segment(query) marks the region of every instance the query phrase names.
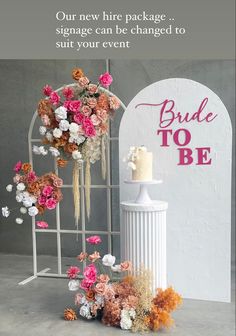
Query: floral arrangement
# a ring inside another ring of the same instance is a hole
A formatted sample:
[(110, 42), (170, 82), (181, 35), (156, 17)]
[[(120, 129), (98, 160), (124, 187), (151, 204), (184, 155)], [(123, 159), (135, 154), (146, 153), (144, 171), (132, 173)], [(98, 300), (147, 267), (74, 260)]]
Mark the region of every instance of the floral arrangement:
[(139, 152), (142, 151), (147, 151), (147, 148), (144, 146), (137, 147), (133, 146), (131, 146), (127, 155), (128, 156), (123, 159), (124, 162), (127, 162), (127, 167), (133, 169), (131, 170), (136, 170), (136, 165), (135, 163), (139, 156)]
[[(15, 186), (15, 197), (17, 202), (22, 204), (21, 206), (10, 210), (7, 206), (2, 207), (2, 215), (7, 218), (13, 210), (19, 209), (21, 214), (27, 214), (32, 217), (38, 215), (43, 215), (46, 210), (51, 210), (55, 209), (57, 204), (62, 200), (62, 194), (61, 189), (63, 182), (55, 173), (47, 173), (41, 176), (37, 176), (35, 172), (32, 168), (31, 164), (18, 161), (14, 168), (15, 175), (13, 178), (13, 182)], [(36, 225), (40, 228), (48, 228), (48, 223), (41, 220), (36, 222)], [(13, 184), (8, 184), (5, 189), (9, 192), (13, 191)], [(15, 220), (17, 224), (22, 224), (24, 220), (18, 216)]]
[[(38, 114), (40, 117), (43, 125), (38, 129), (43, 138), (43, 145), (49, 145), (49, 151), (53, 156), (57, 158), (57, 163), (59, 167), (65, 167), (70, 159), (74, 160), (73, 183), (75, 210), (75, 216), (77, 223), (80, 216), (79, 197), (79, 172), (82, 162), (86, 162), (85, 176), (86, 206), (88, 218), (90, 214), (90, 186), (91, 182), (90, 169), (90, 165), (101, 159), (102, 176), (105, 180), (106, 173), (105, 144), (108, 133), (109, 125), (109, 121), (114, 114), (114, 111), (120, 107), (120, 100), (106, 91), (113, 80), (112, 76), (107, 72), (101, 75), (97, 84), (93, 84), (84, 74), (80, 68), (75, 68), (71, 74), (76, 83), (65, 86), (61, 91), (54, 91), (51, 86), (47, 85), (42, 89), (45, 96), (38, 104)], [(44, 146), (34, 146), (33, 152), (38, 155), (47, 155), (48, 151)]]
[[(119, 327), (126, 330), (141, 331), (158, 330), (165, 327), (170, 327), (174, 322), (170, 314), (181, 304), (182, 300), (180, 296), (171, 287), (164, 290), (158, 289), (154, 298), (151, 291), (152, 277), (151, 273), (143, 268), (135, 272), (130, 261), (125, 261), (119, 264), (115, 264), (116, 257), (109, 254), (100, 257), (99, 251), (95, 251), (89, 255), (82, 251), (77, 258), (79, 262), (86, 265), (82, 273), (80, 267), (72, 266), (67, 270), (67, 274), (70, 280), (68, 284), (69, 290), (76, 291), (75, 298), (75, 304), (78, 308), (78, 314), (73, 308), (66, 308), (64, 312), (64, 318), (67, 320), (76, 320), (78, 315), (88, 320), (98, 318), (107, 326)], [(89, 244), (96, 245), (101, 244), (101, 238), (98, 236), (92, 236), (86, 239)], [(119, 278), (114, 279), (114, 274), (120, 274)]]

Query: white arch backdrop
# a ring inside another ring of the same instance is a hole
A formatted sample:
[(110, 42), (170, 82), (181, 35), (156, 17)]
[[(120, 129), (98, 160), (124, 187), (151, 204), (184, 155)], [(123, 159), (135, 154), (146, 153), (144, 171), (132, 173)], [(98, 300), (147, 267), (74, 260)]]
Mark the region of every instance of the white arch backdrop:
[[(153, 198), (168, 201), (169, 207), (167, 214), (167, 268), (168, 284), (173, 286), (186, 298), (221, 301), (230, 302), (230, 254), (231, 210), (231, 171), (232, 149), (232, 133), (231, 122), (226, 108), (218, 96), (206, 86), (192, 80), (180, 78), (172, 78), (157, 82), (145, 88), (137, 94), (128, 106), (121, 121), (119, 139), (120, 171), (120, 201), (134, 199), (137, 191), (134, 186), (123, 184), (129, 173), (122, 159), (127, 153), (130, 146), (135, 146), (145, 145), (154, 155), (154, 178), (161, 178), (164, 182), (161, 186), (151, 187), (150, 192)], [(195, 114), (195, 120), (180, 123), (177, 119), (170, 120), (174, 112), (181, 112), (182, 116), (188, 111), (191, 115), (198, 110), (198, 114)], [(162, 139), (163, 133), (168, 128), (167, 139)], [(161, 106), (162, 108), (162, 123), (160, 128)], [(193, 151), (192, 158), (186, 155)], [(185, 164), (193, 160), (192, 164)]]

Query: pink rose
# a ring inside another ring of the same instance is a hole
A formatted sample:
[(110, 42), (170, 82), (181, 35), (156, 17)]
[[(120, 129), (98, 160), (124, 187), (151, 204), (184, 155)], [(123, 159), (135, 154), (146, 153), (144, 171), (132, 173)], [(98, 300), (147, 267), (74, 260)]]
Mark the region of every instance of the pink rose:
[(95, 108), (97, 104), (97, 102), (96, 98), (90, 97), (92, 98), (88, 98), (87, 101), (87, 103), (90, 108)]
[(14, 167), (14, 169), (12, 169), (16, 172), (19, 172), (20, 171), (22, 166), (22, 162), (20, 161), (18, 161)]
[(43, 90), (43, 94), (46, 96), (50, 96), (53, 90), (51, 86), (47, 85), (45, 86), (44, 86)]
[(44, 229), (48, 228), (48, 223), (44, 221), (37, 221), (36, 223), (37, 227)]
[(97, 279), (98, 282), (107, 284), (108, 283), (110, 279), (108, 275), (106, 274), (100, 274)]
[(93, 125), (89, 126), (86, 126), (88, 127), (84, 128), (85, 135), (88, 137), (92, 137), (96, 135), (96, 131)]
[(93, 245), (95, 245), (100, 244), (102, 240), (101, 240), (100, 236), (94, 235), (96, 236), (91, 236), (86, 239), (87, 242)]
[(80, 79), (79, 77), (78, 83), (81, 88), (85, 88), (89, 83), (89, 79), (86, 77), (81, 77)]
[(74, 95), (74, 90), (70, 87), (65, 87), (62, 91), (63, 96), (67, 99), (72, 99)]
[(95, 291), (98, 295), (102, 295), (103, 296), (105, 294), (107, 287), (106, 283), (100, 282), (101, 283), (97, 283), (94, 289), (95, 289)]
[(19, 183), (21, 179), (21, 175), (17, 174), (13, 177), (13, 182), (17, 184)]
[(91, 264), (89, 265), (84, 269), (84, 273), (83, 273), (85, 278), (91, 282), (94, 283), (96, 282), (97, 272), (97, 270), (95, 266), (93, 265), (95, 264)]
[(104, 74), (100, 75), (99, 80), (100, 84), (105, 87), (106, 87), (110, 86), (113, 80), (112, 76), (108, 73), (110, 72), (105, 72)]
[(94, 283), (95, 282), (93, 282), (88, 279), (83, 279), (80, 284), (80, 288), (86, 291), (87, 291), (91, 288)]
[(67, 108), (67, 110), (68, 110), (74, 113), (78, 113), (80, 110), (81, 105), (81, 101), (79, 100), (75, 100), (71, 101), (69, 100), (68, 102), (68, 100), (64, 102), (63, 106)]
[(50, 126), (51, 123), (49, 118), (48, 115), (42, 115), (41, 118), (41, 120), (44, 126)]
[(105, 122), (107, 120), (108, 116), (107, 111), (105, 110), (100, 110), (100, 109), (96, 111), (96, 114), (99, 120), (102, 120), (100, 121)]
[(53, 187), (51, 186), (45, 186), (42, 191), (42, 194), (46, 197), (52, 196), (51, 195), (53, 191)]
[(95, 115), (97, 114), (93, 114), (90, 118), (92, 122), (92, 124), (95, 126), (97, 126), (101, 123), (101, 119), (100, 121), (97, 116)]
[(92, 111), (90, 107), (86, 105), (83, 105), (81, 109), (81, 113), (86, 116), (89, 117), (91, 115)]
[(85, 117), (82, 113), (78, 113), (73, 116), (74, 121), (78, 124), (82, 124), (83, 121)]
[(129, 261), (125, 261), (120, 264), (121, 268), (121, 271), (127, 271), (131, 270), (132, 267), (132, 263)]
[(34, 182), (37, 178), (36, 173), (33, 171), (32, 171), (28, 173), (27, 176), (27, 182), (30, 183)]
[(88, 87), (89, 94), (93, 95), (93, 94), (97, 93), (98, 90), (97, 85), (93, 84), (89, 84)]
[(54, 175), (52, 175), (51, 178), (53, 182), (53, 184), (55, 187), (59, 187), (60, 188), (63, 184), (63, 180), (60, 178)]
[(109, 96), (109, 105), (111, 109), (116, 110), (120, 107), (120, 103), (119, 99), (115, 96), (111, 96), (110, 98)]
[(57, 204), (56, 200), (52, 198), (50, 198), (46, 200), (45, 204), (46, 208), (50, 210), (55, 209), (55, 208)]
[(46, 197), (41, 195), (38, 199), (38, 204), (41, 205), (45, 205), (47, 199), (46, 198)]
[(53, 105), (57, 105), (60, 101), (60, 96), (56, 93), (58, 92), (53, 91), (52, 93), (51, 91), (50, 97), (50, 101)]
[(74, 279), (78, 276), (77, 275), (80, 271), (80, 269), (76, 266), (71, 266), (67, 271), (67, 275), (70, 279)]

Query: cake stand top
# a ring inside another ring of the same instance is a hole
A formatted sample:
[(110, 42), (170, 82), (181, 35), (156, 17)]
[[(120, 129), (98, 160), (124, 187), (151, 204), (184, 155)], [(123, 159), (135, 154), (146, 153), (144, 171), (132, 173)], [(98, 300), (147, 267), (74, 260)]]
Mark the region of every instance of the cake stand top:
[(147, 185), (154, 185), (163, 183), (163, 181), (161, 180), (154, 180), (156, 179), (148, 181), (130, 180), (124, 180), (124, 183), (128, 184)]
[(154, 200), (153, 200), (148, 204), (139, 204), (137, 203), (133, 200), (129, 201), (121, 202), (121, 207), (123, 210), (130, 211), (139, 211), (143, 212), (147, 211), (148, 212), (163, 211), (167, 210), (168, 206), (168, 203), (164, 201)]

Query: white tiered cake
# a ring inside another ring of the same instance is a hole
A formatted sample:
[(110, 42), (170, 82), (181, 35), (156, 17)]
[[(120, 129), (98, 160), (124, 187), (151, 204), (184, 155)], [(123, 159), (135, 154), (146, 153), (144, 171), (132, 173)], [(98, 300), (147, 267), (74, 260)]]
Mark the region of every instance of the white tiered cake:
[(138, 147), (131, 147), (130, 150), (128, 158), (129, 163), (128, 164), (132, 169), (132, 180), (135, 181), (152, 181), (153, 177), (152, 174), (153, 156), (152, 152), (148, 152), (146, 147), (142, 146)]

